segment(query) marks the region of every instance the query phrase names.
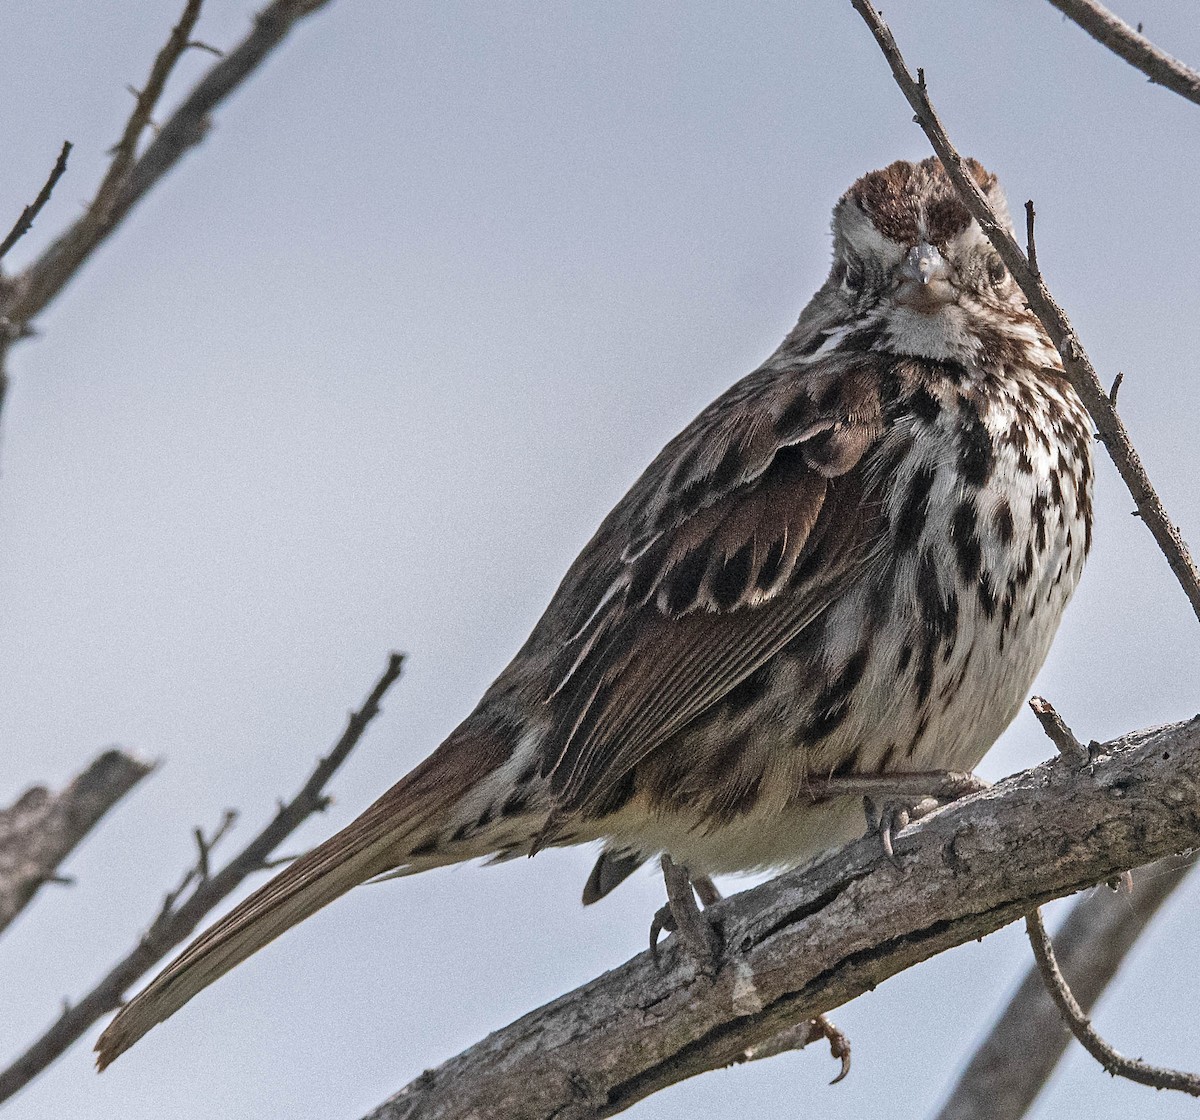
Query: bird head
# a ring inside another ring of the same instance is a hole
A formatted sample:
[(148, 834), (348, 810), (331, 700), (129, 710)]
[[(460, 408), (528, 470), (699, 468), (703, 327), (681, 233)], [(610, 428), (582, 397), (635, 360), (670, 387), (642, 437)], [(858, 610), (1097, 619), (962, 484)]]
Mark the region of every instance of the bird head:
[[(835, 260), (829, 283), (852, 309), (863, 309), (885, 301), (917, 315), (935, 316), (952, 306), (994, 305), (1019, 299), (1019, 292), (995, 250), (961, 202), (940, 161), (932, 157), (917, 163), (900, 161), (862, 176), (838, 202), (833, 217)], [(967, 160), (968, 169), (1002, 220), (1009, 224), (1007, 206), (996, 178), (974, 160)]]

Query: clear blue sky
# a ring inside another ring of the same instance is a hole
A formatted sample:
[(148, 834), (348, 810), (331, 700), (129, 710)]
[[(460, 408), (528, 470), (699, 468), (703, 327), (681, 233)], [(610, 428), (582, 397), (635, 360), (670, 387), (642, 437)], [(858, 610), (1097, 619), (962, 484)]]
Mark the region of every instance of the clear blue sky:
[[(828, 269), (830, 206), (859, 173), (927, 149), (867, 32), (846, 2), (564, 4), (334, 0), (221, 112), (211, 137), (157, 190), (39, 323), (44, 337), (16, 351), (0, 449), (0, 803), (38, 780), (61, 784), (103, 746), (115, 742), (166, 760), (68, 863), (76, 887), (47, 891), (0, 943), (0, 1062), (5, 1062), (129, 947), (192, 855), (191, 828), (240, 807), (239, 842), (296, 786), (397, 646), (411, 654), (405, 679), (334, 787), (338, 803), (291, 845), (304, 848), (346, 821), (439, 742), (519, 645), (577, 550), (648, 460), (702, 405), (771, 352)], [(662, 886), (648, 871), (587, 912), (577, 902), (593, 854), (571, 850), (491, 869), (459, 868), (355, 892), (238, 969), (97, 1079), (82, 1043), (9, 1107), (11, 1120), (275, 1117), (352, 1120), (430, 1065), (641, 949)], [(1037, 199), (1041, 264), (1105, 376), (1126, 372), (1121, 407), (1177, 521), (1200, 544), (1198, 416), (1200, 110), (1151, 85), (1037, 0), (982, 5), (889, 0), (885, 12), (960, 144), (1002, 176), (1014, 208)], [(634, 1108), (638, 1120), (796, 1115), (922, 1117), (936, 1101), (1028, 960), (1022, 936), (1012, 929), (908, 972), (835, 1015), (855, 1043), (852, 1077), (831, 1089), (829, 1056), (807, 1052), (693, 1080)], [(77, 143), (69, 174), (14, 261), (27, 260), (89, 195), (151, 58), (178, 14), (176, 2), (67, 0), (0, 11), (1, 226), (36, 192), (64, 137)], [(1102, 465), (1095, 555), (1038, 686), (1087, 739), (1193, 714), (1200, 632), (1110, 466)], [(1174, 901), (1100, 1008), (1098, 1024), (1128, 1053), (1196, 1067), (1196, 884)], [(1076, 1051), (1039, 1104), (1039, 1118), (1190, 1117), (1191, 1102), (1112, 1081)], [(1122, 11), (1175, 54), (1200, 63), (1195, 5), (1181, 0), (1123, 0)], [(982, 767), (993, 778), (1046, 757), (1051, 747), (1023, 713)], [(223, 47), (242, 35), (253, 6), (212, 0), (199, 34)], [(198, 51), (185, 60), (184, 80), (210, 64)]]

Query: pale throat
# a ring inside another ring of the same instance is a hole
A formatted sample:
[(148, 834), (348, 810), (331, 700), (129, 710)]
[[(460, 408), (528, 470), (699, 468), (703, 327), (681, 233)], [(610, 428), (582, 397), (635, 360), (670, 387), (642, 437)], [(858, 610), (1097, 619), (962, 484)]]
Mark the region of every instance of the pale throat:
[(981, 350), (981, 342), (971, 327), (970, 315), (957, 303), (946, 305), (933, 312), (925, 312), (902, 306), (892, 306), (882, 315), (887, 327), (887, 349), (896, 354), (940, 361), (955, 361), (968, 366)]

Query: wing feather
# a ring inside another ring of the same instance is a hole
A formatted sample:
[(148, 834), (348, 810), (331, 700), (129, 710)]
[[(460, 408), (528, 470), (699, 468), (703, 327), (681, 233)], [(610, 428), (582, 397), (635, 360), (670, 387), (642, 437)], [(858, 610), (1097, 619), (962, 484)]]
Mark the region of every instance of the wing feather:
[[(640, 761), (760, 666), (823, 612), (872, 559), (880, 536), (877, 516), (863, 483), (863, 461), (884, 430), (878, 383), (871, 370), (833, 356), (790, 371), (765, 367), (730, 390), (666, 448), (589, 545), (558, 594), (574, 623), (558, 646), (544, 702), (552, 707), (551, 727), (543, 747), (543, 766), (556, 801), (555, 818), (600, 804)], [(579, 583), (600, 590), (590, 599), (579, 595)]]

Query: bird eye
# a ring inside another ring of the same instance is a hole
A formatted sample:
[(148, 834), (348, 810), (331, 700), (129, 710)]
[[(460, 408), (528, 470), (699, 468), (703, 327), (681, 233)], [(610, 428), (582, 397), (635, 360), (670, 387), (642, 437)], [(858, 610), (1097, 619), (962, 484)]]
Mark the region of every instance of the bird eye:
[(1007, 270), (999, 256), (992, 256), (989, 260), (987, 268), (989, 278), (993, 284), (998, 284), (1004, 280), (1007, 275)]

